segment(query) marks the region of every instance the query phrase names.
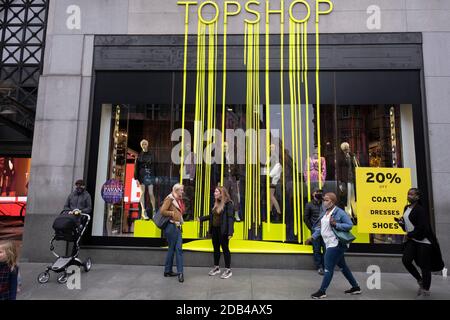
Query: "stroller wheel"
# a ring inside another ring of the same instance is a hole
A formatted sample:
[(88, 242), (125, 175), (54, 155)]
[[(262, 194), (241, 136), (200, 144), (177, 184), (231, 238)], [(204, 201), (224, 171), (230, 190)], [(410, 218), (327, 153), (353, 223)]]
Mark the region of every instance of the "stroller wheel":
[(83, 265), (84, 269), (85, 272), (89, 272), (92, 266), (92, 262), (90, 258), (87, 258)]
[(57, 279), (58, 283), (62, 284), (66, 283), (68, 279), (68, 275), (65, 271), (60, 274), (59, 274)]
[(45, 272), (40, 273), (37, 279), (39, 283), (43, 284), (48, 282), (50, 277), (50, 276), (49, 272), (45, 271)]

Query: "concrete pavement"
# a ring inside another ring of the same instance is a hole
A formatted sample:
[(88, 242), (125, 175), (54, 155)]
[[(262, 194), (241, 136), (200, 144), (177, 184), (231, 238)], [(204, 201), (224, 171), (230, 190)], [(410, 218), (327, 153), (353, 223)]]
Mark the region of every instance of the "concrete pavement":
[[(163, 266), (157, 266), (96, 264), (94, 263), (89, 273), (81, 272), (81, 289), (68, 289), (67, 285), (57, 283), (55, 273), (51, 273), (50, 281), (46, 284), (38, 284), (37, 279), (38, 274), (45, 270), (45, 264), (39, 263), (21, 263), (22, 282), (21, 291), (18, 295), (18, 300), (96, 300), (100, 299), (113, 300), (294, 300), (310, 299), (310, 295), (319, 288), (322, 278), (315, 271), (307, 270), (253, 269), (237, 268), (233, 269), (233, 276), (228, 279), (222, 279), (218, 276), (208, 277), (209, 268), (199, 267), (184, 267), (185, 283), (179, 283), (176, 277), (167, 278), (163, 277)], [(417, 285), (415, 280), (407, 273), (381, 273), (380, 283), (381, 289), (368, 289), (367, 284), (370, 274), (359, 272), (354, 272), (355, 277), (359, 283), (363, 291), (362, 295), (350, 296), (344, 294), (344, 290), (348, 289), (349, 285), (341, 272), (336, 271), (332, 282), (327, 292), (327, 299), (336, 300), (389, 300), (393, 299), (408, 300), (416, 299)], [(434, 275), (432, 281), (431, 296), (426, 298), (431, 300), (440, 299), (450, 299), (450, 280), (439, 275)]]

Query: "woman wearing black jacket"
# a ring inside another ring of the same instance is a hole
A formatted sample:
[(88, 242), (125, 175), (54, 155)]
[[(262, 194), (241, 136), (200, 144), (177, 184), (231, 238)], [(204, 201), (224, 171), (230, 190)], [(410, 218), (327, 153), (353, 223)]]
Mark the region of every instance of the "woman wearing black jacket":
[(234, 232), (234, 216), (233, 203), (230, 199), (230, 196), (226, 188), (220, 186), (215, 189), (214, 196), (214, 206), (210, 215), (204, 216), (200, 218), (200, 221), (204, 221), (209, 219), (209, 234), (211, 235), (214, 249), (214, 268), (209, 273), (210, 277), (220, 273), (219, 260), (220, 262), (220, 247), (222, 247), (225, 260), (225, 264), (226, 270), (222, 273), (221, 278), (226, 279), (232, 276), (231, 267), (231, 254), (229, 248), (229, 241), (232, 237)]
[[(397, 220), (400, 225), (406, 233), (402, 262), (406, 268), (417, 281), (419, 285), (418, 295), (430, 296), (431, 272), (442, 270), (443, 264), (438, 242), (434, 233), (431, 227), (430, 218), (426, 209), (420, 204), (420, 191), (416, 188), (411, 188), (408, 192), (408, 200), (409, 204), (405, 208), (404, 214), (402, 218)], [(421, 275), (413, 264), (413, 260), (420, 268), (423, 274)]]

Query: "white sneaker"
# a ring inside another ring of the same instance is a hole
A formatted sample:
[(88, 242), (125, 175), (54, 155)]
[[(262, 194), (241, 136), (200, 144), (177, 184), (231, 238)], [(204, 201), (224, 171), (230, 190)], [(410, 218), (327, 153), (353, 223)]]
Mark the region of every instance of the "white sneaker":
[(208, 274), (209, 276), (213, 276), (219, 274), (220, 272), (220, 268), (217, 266), (215, 266)]
[(232, 276), (232, 274), (231, 269), (227, 269), (222, 273), (221, 278), (222, 279), (226, 279)]
[(240, 222), (241, 221), (239, 216), (238, 212), (235, 212), (235, 221)]

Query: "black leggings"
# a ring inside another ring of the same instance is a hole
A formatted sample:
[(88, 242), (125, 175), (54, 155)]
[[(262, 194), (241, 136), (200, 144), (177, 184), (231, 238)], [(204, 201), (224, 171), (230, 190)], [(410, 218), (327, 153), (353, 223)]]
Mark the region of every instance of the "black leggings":
[[(422, 281), (422, 285), (425, 290), (429, 290), (431, 285), (431, 260), (432, 246), (428, 244), (424, 244), (416, 242), (412, 240), (408, 240), (405, 244), (402, 260), (403, 264), (413, 277), (418, 281)], [(420, 267), (422, 272), (422, 277), (419, 273), (415, 266), (412, 264), (413, 260)]]
[(230, 268), (231, 264), (231, 254), (229, 250), (229, 242), (228, 235), (222, 235), (221, 232), (220, 227), (212, 227), (212, 239), (214, 250), (214, 264), (215, 266), (219, 266), (220, 256), (220, 245), (222, 248), (225, 260), (225, 266), (226, 268)]

